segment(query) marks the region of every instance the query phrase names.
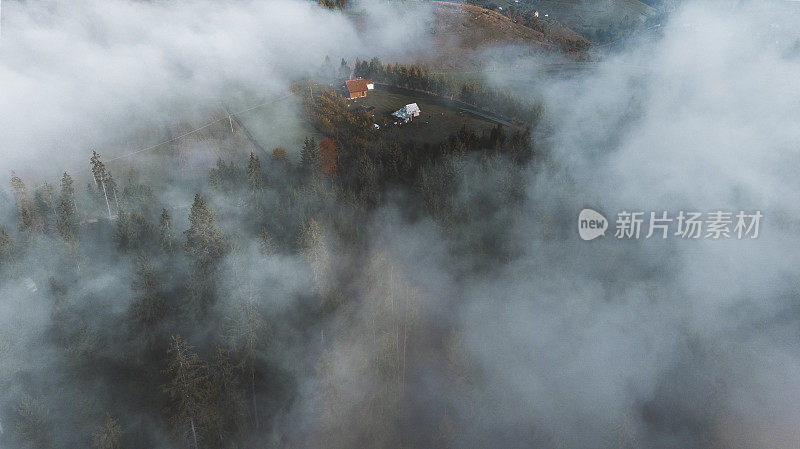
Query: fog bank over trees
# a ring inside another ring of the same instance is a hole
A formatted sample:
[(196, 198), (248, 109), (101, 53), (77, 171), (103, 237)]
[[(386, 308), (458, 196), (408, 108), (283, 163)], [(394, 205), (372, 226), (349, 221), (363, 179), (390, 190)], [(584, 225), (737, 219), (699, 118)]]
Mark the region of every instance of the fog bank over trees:
[[(770, 3), (684, 2), (657, 33), (638, 36), (574, 76), (519, 76), (516, 99), (541, 115), (522, 126), (498, 126), (481, 132), (465, 127), (432, 143), (415, 143), (375, 130), (367, 112), (351, 109), (330, 90), (299, 89), (290, 111), (323, 132), (294, 147), (244, 148), (197, 171), (184, 170), (175, 146), (114, 162), (114, 153), (136, 149), (143, 128), (168, 126), (182, 113), (203, 120), (224, 101), (255, 91), (281, 94), (297, 79), (313, 76), (326, 55), (391, 60), (424, 40), (411, 39), (381, 50), (370, 46), (339, 11), (299, 2), (131, 3), (117, 2), (6, 4), (0, 57), (1, 106), (0, 163), (8, 179), (0, 195), (0, 392), (0, 448), (399, 448), (796, 447), (800, 374), (798, 273), (798, 147), (798, 17)], [(575, 221), (586, 206), (612, 220), (619, 211), (760, 210), (764, 215), (758, 240), (616, 239), (611, 231), (591, 243), (579, 240)], [(234, 134), (182, 144), (186, 150), (232, 145)], [(516, 89), (502, 70), (486, 70), (487, 88)], [(369, 20), (387, 20), (385, 45), (395, 23), (379, 8)], [(423, 3), (398, 22), (427, 14)], [(516, 61), (520, 74), (541, 60)], [(346, 53), (351, 45), (365, 45), (363, 54)]]

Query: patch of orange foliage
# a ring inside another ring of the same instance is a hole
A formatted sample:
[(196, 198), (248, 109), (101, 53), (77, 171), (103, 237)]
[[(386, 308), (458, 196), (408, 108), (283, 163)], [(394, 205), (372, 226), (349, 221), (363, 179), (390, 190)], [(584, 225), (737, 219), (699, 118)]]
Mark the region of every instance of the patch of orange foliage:
[(321, 152), (320, 154), (323, 172), (329, 176), (333, 176), (337, 173), (338, 167), (338, 154), (336, 145), (333, 139), (329, 138), (324, 138), (320, 143), (320, 148)]
[(286, 150), (282, 147), (279, 146), (274, 149), (272, 153), (272, 160), (278, 162), (284, 162), (284, 163), (288, 161), (288, 158)]

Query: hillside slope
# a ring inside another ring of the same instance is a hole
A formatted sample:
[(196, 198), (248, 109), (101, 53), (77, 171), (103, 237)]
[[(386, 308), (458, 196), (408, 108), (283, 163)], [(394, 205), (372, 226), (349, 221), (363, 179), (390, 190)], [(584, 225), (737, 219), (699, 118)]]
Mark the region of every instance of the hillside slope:
[(518, 4), (511, 0), (504, 0), (498, 3), (514, 4), (521, 10), (538, 10), (542, 18), (546, 13), (550, 18), (562, 23), (585, 36), (591, 36), (599, 29), (606, 29), (611, 26), (617, 27), (624, 22), (643, 22), (657, 12), (654, 8), (638, 0), (520, 0)]
[(517, 57), (532, 53), (561, 53), (563, 40), (572, 40), (588, 46), (588, 41), (567, 27), (561, 26), (546, 34), (515, 22), (501, 13), (478, 6), (444, 1), (433, 1), (435, 22), (429, 25), (435, 48), (434, 58), (437, 64), (446, 68), (462, 68), (484, 66), (495, 60), (507, 61)]
[(507, 17), (499, 13), (478, 6), (440, 1), (434, 1), (437, 22), (431, 32), (440, 40), (446, 40), (449, 35), (457, 38), (459, 46), (463, 48), (476, 49), (491, 45), (516, 43), (534, 45), (550, 50), (555, 49), (553, 42), (549, 41), (543, 33), (515, 23)]

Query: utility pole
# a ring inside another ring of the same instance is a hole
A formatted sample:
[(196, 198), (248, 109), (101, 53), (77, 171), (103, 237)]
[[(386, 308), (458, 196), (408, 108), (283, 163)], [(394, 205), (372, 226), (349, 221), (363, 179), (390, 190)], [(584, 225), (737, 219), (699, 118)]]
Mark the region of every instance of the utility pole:
[(101, 184), (103, 189), (104, 197), (106, 202), (108, 215), (109, 220), (111, 220), (111, 217), (110, 206), (106, 190), (105, 184), (104, 180)]

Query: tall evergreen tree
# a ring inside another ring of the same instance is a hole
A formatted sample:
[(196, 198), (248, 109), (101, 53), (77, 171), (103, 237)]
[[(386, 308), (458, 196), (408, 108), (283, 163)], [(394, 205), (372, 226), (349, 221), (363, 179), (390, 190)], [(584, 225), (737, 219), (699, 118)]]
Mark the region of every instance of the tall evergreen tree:
[(130, 319), (136, 324), (138, 329), (144, 331), (149, 335), (151, 330), (167, 316), (168, 310), (166, 299), (163, 292), (161, 283), (156, 273), (154, 268), (144, 253), (142, 253), (138, 256), (137, 263), (136, 276), (133, 286), (136, 296), (130, 307), (129, 311)]
[(342, 78), (346, 79), (350, 77), (351, 71), (351, 70), (346, 61), (344, 58), (342, 58), (339, 69), (339, 77)]
[(11, 183), (17, 204), (22, 224), (22, 229), (30, 235), (40, 234), (44, 232), (44, 220), (39, 211), (35, 202), (31, 197), (22, 179), (16, 175), (15, 171), (12, 171)]
[(172, 253), (176, 240), (174, 232), (172, 228), (171, 218), (166, 208), (163, 208), (161, 214), (159, 224), (159, 241), (162, 248), (167, 252)]
[(246, 427), (245, 423), (247, 418), (246, 406), (247, 402), (241, 387), (240, 364), (233, 364), (229, 352), (219, 348), (210, 366), (210, 379), (211, 401), (213, 409), (209, 415), (210, 433), (215, 436), (222, 447), (237, 447), (228, 441)]
[(42, 216), (44, 229), (51, 232), (55, 227), (55, 223), (57, 214), (57, 204), (56, 200), (55, 189), (52, 184), (46, 182), (36, 189), (35, 199), (36, 207)]
[(52, 426), (49, 411), (43, 402), (26, 395), (18, 408), (18, 418), (14, 430), (14, 435), (18, 445), (16, 447), (23, 449), (48, 449), (54, 447), (52, 436)]
[(266, 227), (262, 227), (259, 239), (259, 244), (260, 250), (262, 254), (267, 255), (275, 254), (277, 251), (276, 245), (274, 243), (271, 236)]
[(247, 169), (247, 175), (249, 184), (251, 191), (255, 192), (260, 191), (263, 187), (263, 178), (261, 162), (258, 156), (251, 152), (249, 162)]
[(91, 447), (95, 449), (125, 449), (126, 447), (122, 442), (123, 433), (122, 428), (117, 419), (107, 416), (104, 424), (102, 428), (93, 434), (92, 438)]
[(240, 355), (247, 373), (251, 399), (251, 409), (254, 428), (260, 428), (256, 386), (256, 372), (260, 349), (263, 342), (263, 333), (265, 326), (265, 322), (251, 291), (236, 308), (235, 312), (229, 321), (226, 331), (230, 346)]
[(14, 260), (15, 243), (13, 237), (9, 234), (7, 232), (5, 228), (0, 228), (0, 267), (8, 266), (12, 264)]
[(77, 230), (79, 223), (75, 193), (71, 176), (65, 172), (62, 177), (60, 199), (57, 211), (56, 224), (56, 229), (61, 237), (68, 241), (75, 241)]
[(301, 170), (306, 174), (318, 174), (321, 170), (321, 159), (320, 150), (314, 138), (312, 136), (305, 139), (301, 154)]
[(184, 232), (186, 236), (186, 242), (185, 246), (188, 253), (194, 257), (202, 266), (207, 267), (218, 259), (224, 254), (226, 247), (225, 237), (223, 231), (217, 226), (214, 215), (205, 198), (201, 194), (196, 194), (194, 200), (189, 217), (190, 225), (189, 229)]
[(208, 367), (199, 357), (191, 346), (179, 336), (173, 336), (168, 353), (168, 361), (166, 373), (169, 378), (169, 383), (163, 387), (171, 403), (171, 420), (175, 433), (189, 440), (193, 449), (200, 449), (199, 443), (207, 418), (210, 395)]
[(188, 253), (194, 260), (193, 269), (189, 279), (188, 287), (191, 301), (189, 305), (192, 312), (203, 317), (215, 300), (216, 262), (223, 256), (227, 249), (227, 243), (224, 233), (216, 224), (214, 216), (207, 202), (201, 195), (197, 194), (189, 216), (190, 228), (184, 232), (186, 239), (185, 247)]
[(330, 275), (330, 255), (326, 246), (322, 230), (317, 220), (311, 219), (308, 224), (302, 230), (300, 237), (300, 245), (304, 252), (312, 272), (312, 277), (317, 293), (322, 294), (326, 292)]

